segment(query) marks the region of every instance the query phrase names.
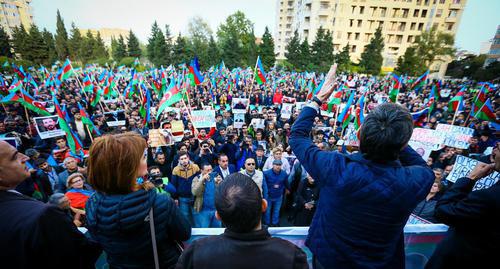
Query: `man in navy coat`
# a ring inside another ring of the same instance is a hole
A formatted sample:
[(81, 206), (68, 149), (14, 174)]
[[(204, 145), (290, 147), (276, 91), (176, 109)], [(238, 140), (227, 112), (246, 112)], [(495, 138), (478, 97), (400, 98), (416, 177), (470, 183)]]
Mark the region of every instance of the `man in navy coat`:
[(306, 244), (314, 255), (314, 268), (404, 268), (405, 262), (403, 229), (410, 214), (417, 204), (427, 195), (434, 181), (434, 174), (423, 159), (408, 145), (413, 129), (412, 117), (408, 111), (397, 104), (389, 103), (380, 105), (366, 117), (360, 131), (360, 152), (351, 155), (322, 151), (315, 145), (310, 137), (310, 133), (322, 102), (326, 102), (335, 88), (335, 67), (332, 67), (318, 95), (302, 111), (291, 129), (290, 146), (300, 162), (320, 186), (321, 196), (307, 237)]
[(228, 156), (223, 153), (222, 153), (219, 155), (218, 162), (219, 165), (213, 170), (223, 179), (224, 179), (231, 174), (237, 172), (235, 165), (231, 164), (229, 164), (229, 161)]

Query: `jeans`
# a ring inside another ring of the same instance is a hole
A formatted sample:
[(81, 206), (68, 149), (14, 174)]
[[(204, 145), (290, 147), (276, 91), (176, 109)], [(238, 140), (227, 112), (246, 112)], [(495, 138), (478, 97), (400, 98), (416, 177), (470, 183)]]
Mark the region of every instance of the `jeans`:
[(186, 221), (187, 219), (192, 226), (193, 224), (193, 198), (191, 198), (179, 197), (178, 202), (179, 200), (179, 209), (186, 219)]
[(215, 210), (202, 210), (199, 212), (194, 212), (194, 227), (197, 228), (219, 228), (222, 226), (221, 225), (220, 221), (216, 219), (215, 214)]
[[(279, 221), (280, 210), (281, 208), (283, 197), (279, 197), (279, 198), (271, 200), (268, 201), (268, 206), (264, 216), (264, 223), (268, 225), (278, 225)], [(271, 213), (272, 215), (272, 220), (271, 217)], [(271, 218), (271, 223), (270, 221)]]

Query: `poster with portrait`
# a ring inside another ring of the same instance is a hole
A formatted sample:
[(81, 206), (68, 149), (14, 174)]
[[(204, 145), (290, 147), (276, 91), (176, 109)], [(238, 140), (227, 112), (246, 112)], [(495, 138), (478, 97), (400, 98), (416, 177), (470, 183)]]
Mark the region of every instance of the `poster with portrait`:
[(245, 113), (235, 113), (234, 115), (233, 122), (234, 128), (241, 129), (242, 127), (245, 123)]
[(183, 121), (179, 120), (175, 120), (175, 121), (170, 122), (171, 127), (171, 131), (172, 137), (174, 142), (180, 142), (184, 136), (184, 126)]
[(126, 119), (125, 114), (123, 110), (117, 110), (119, 111), (105, 112), (104, 115), (106, 123), (109, 127), (124, 126), (126, 123)]
[(150, 147), (159, 147), (163, 146), (172, 145), (173, 143), (173, 139), (172, 135), (171, 130), (167, 129), (151, 129), (149, 130), (148, 139), (148, 143)]
[(241, 98), (233, 98), (232, 100), (232, 104), (231, 106), (233, 113), (245, 113), (249, 104), (249, 99)]
[(253, 118), (251, 121), (250, 125), (252, 125), (254, 130), (260, 129), (264, 129), (265, 127), (265, 119), (257, 118)]
[(284, 103), (282, 104), (281, 113), (281, 118), (284, 119), (290, 119), (290, 117), (291, 117), (294, 104), (288, 103)]
[(432, 129), (418, 128), (414, 128), (412, 135), (410, 139), (409, 144), (426, 162), (432, 152), (440, 149), (443, 142), (443, 138), (441, 134), (437, 131)]
[(60, 128), (58, 116), (48, 116), (44, 117), (36, 117), (34, 118), (36, 125), (36, 129), (41, 139), (45, 139), (62, 136), (65, 136), (65, 132)]

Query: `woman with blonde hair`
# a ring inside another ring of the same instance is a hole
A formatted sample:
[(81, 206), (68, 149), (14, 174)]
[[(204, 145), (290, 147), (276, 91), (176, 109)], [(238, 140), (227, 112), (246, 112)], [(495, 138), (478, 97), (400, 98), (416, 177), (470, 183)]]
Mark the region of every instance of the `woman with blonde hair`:
[(148, 182), (143, 183), (142, 179), (147, 173), (146, 141), (138, 134), (129, 132), (124, 134), (108, 135), (95, 139), (89, 151), (88, 168), (88, 181), (97, 192), (89, 198), (86, 206), (87, 226), (93, 239), (100, 243), (106, 253), (110, 268), (174, 268), (180, 254), (177, 242), (188, 240), (192, 232), (188, 221), (184, 218), (172, 200), (167, 195), (159, 195), (153, 188), (152, 184)]

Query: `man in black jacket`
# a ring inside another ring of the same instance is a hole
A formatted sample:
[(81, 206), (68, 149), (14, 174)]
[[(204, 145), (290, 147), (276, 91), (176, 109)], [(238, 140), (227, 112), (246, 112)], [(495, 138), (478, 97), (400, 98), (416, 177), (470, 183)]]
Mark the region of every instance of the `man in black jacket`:
[(6, 142), (0, 140), (0, 259), (2, 268), (92, 268), (99, 254), (72, 223), (70, 219), (59, 208), (34, 200), (15, 191), (15, 187), (31, 175), (26, 165), (27, 156), (23, 154)]
[(493, 268), (498, 267), (498, 260), (497, 256), (500, 252), (500, 231), (499, 227), (500, 213), (500, 180), (487, 189), (472, 191), (476, 181), (487, 176), (495, 170), (500, 172), (500, 143), (497, 143), (493, 151), (494, 163), (490, 164), (479, 163), (471, 173), (466, 177), (458, 179), (455, 183), (443, 196), (437, 203), (435, 211), (435, 216), (437, 220), (451, 226), (448, 235), (437, 247), (425, 268)]
[(226, 231), (221, 235), (207, 237), (194, 241), (183, 253), (179, 259), (176, 268), (236, 268), (240, 269), (267, 268), (308, 268), (306, 254), (299, 248), (286, 240), (271, 237), (266, 228), (261, 227), (261, 214), (266, 211), (267, 203), (262, 197), (258, 187), (251, 178), (240, 173), (235, 173), (227, 177), (216, 190), (215, 199), (216, 217), (226, 225)]

